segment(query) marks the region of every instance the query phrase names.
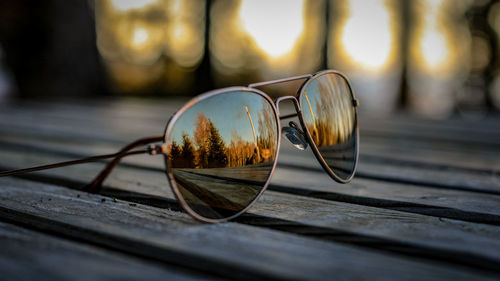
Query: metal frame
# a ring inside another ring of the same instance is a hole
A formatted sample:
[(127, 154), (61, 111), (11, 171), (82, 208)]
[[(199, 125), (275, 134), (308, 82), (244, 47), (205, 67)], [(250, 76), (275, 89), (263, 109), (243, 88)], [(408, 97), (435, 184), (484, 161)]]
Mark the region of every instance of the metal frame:
[(176, 198), (180, 203), (184, 210), (197, 220), (204, 222), (214, 223), (227, 221), (236, 217), (247, 211), (262, 195), (267, 188), (277, 165), (281, 139), (281, 126), (277, 109), (271, 98), (266, 94), (260, 90), (248, 87), (230, 87), (226, 88), (210, 91), (195, 98), (186, 104), (179, 110), (174, 115), (168, 122), (164, 134), (164, 145), (169, 141), (174, 125), (183, 113), (196, 104), (204, 100), (217, 95), (234, 92), (249, 92), (257, 94), (261, 96), (267, 100), (271, 106), (275, 115), (278, 133), (277, 136), (277, 147), (275, 156), (275, 160), (273, 164), (272, 169), (266, 182), (263, 187), (252, 201), (243, 209), (239, 212), (227, 218), (217, 219), (206, 218), (201, 216), (191, 209), (188, 203), (184, 199), (175, 181), (172, 169), (169, 164), (168, 155), (164, 154), (164, 158), (167, 178)]
[[(357, 107), (359, 103), (355, 96), (350, 82), (346, 76), (340, 72), (332, 70), (325, 70), (312, 75), (310, 74), (250, 84), (246, 87), (232, 87), (224, 88), (207, 92), (196, 97), (191, 100), (175, 113), (169, 120), (166, 126), (163, 136), (156, 136), (144, 138), (135, 141), (126, 146), (116, 153), (85, 158), (77, 160), (69, 161), (17, 170), (0, 172), (0, 177), (9, 176), (30, 172), (78, 164), (98, 161), (113, 158), (93, 181), (83, 190), (96, 193), (100, 190), (103, 182), (123, 157), (137, 154), (164, 155), (166, 175), (175, 196), (185, 211), (194, 218), (200, 221), (213, 223), (227, 221), (236, 217), (247, 211), (262, 195), (267, 188), (275, 171), (278, 161), (281, 138), (281, 125), (280, 120), (297, 116), (315, 156), (331, 178), (340, 183), (347, 183), (352, 179), (356, 171), (359, 155), (359, 132), (357, 114)], [(244, 209), (230, 217), (219, 219), (212, 219), (203, 217), (192, 210), (184, 199), (177, 186), (169, 162), (167, 154), (168, 142), (173, 129), (174, 125), (183, 113), (194, 105), (204, 100), (220, 94), (235, 92), (235, 91), (256, 93), (268, 101), (272, 108), (276, 119), (277, 128), (278, 132), (277, 137), (277, 146), (275, 158), (272, 169), (266, 182), (263, 187), (253, 200)], [(310, 133), (305, 124), (302, 111), (301, 97), (306, 87), (316, 78), (327, 74), (333, 74), (338, 75), (345, 80), (351, 93), (352, 101), (355, 112), (355, 132), (356, 142), (355, 146), (356, 152), (354, 167), (353, 171), (349, 178), (345, 179), (340, 178), (326, 163), (313, 141)], [(255, 88), (299, 80), (305, 80), (297, 92), (296, 96), (284, 96), (279, 98), (274, 101), (266, 94), (262, 91)], [(297, 113), (279, 116), (279, 104), (290, 99), (294, 104)], [(131, 151), (137, 146), (150, 144), (146, 149)], [(163, 139), (163, 144), (152, 144), (151, 143), (162, 141)]]
[[(234, 92), (251, 92), (259, 95), (265, 98), (270, 104), (273, 109), (276, 119), (278, 134), (276, 154), (272, 169), (267, 180), (261, 190), (251, 202), (243, 209), (239, 212), (227, 218), (217, 219), (205, 218), (193, 211), (180, 192), (173, 175), (172, 169), (169, 164), (168, 156), (165, 153), (164, 158), (167, 178), (176, 197), (183, 208), (187, 212), (194, 218), (203, 222), (216, 223), (230, 220), (242, 214), (252, 207), (265, 191), (269, 184), (275, 171), (278, 162), (281, 139), (281, 124), (279, 120), (297, 116), (304, 131), (315, 156), (329, 176), (336, 181), (340, 183), (346, 183), (352, 180), (356, 170), (359, 154), (359, 131), (357, 119), (357, 107), (359, 103), (355, 96), (350, 82), (345, 75), (337, 71), (331, 70), (327, 70), (311, 75), (304, 75), (250, 84), (246, 87), (231, 87), (210, 91), (192, 99), (178, 111), (174, 115), (168, 122), (164, 134), (164, 145), (169, 141), (174, 125), (183, 113), (199, 102), (217, 95)], [(355, 132), (356, 136), (354, 169), (349, 178), (345, 179), (340, 178), (328, 165), (322, 156), (313, 141), (310, 133), (304, 121), (302, 110), (301, 98), (305, 88), (316, 78), (327, 74), (332, 74), (339, 75), (347, 84), (351, 94), (353, 107), (355, 112)], [(293, 81), (302, 79), (306, 79), (299, 89), (296, 96), (286, 96), (280, 97), (274, 101), (266, 94), (255, 88)], [(294, 104), (297, 113), (279, 116), (279, 104), (290, 99)]]
[(336, 174), (328, 165), (324, 159), (321, 155), (317, 147), (314, 143), (312, 139), (311, 134), (308, 129), (304, 122), (302, 112), (299, 116), (299, 119), (303, 128), (306, 133), (307, 139), (312, 149), (315, 156), (320, 163), (324, 170), (328, 173), (331, 178), (340, 183), (347, 183), (351, 181), (354, 175), (357, 168), (358, 161), (359, 155), (359, 133), (357, 113), (357, 108), (360, 102), (355, 98), (353, 89), (350, 82), (346, 76), (340, 72), (333, 70), (328, 70), (319, 72), (314, 75), (303, 84), (300, 88), (297, 95), (297, 100), (302, 109), (301, 99), (306, 87), (316, 78), (328, 74), (333, 74), (337, 75), (343, 79), (347, 84), (351, 94), (352, 100), (352, 104), (354, 109), (355, 115), (355, 135), (356, 139), (355, 150), (355, 159), (353, 171), (348, 179), (343, 179)]

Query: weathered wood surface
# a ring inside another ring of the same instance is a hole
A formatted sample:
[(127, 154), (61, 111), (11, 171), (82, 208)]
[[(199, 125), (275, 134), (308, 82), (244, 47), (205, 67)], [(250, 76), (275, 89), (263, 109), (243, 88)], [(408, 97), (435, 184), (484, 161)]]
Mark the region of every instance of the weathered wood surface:
[(2, 280), (124, 280), (155, 280), (164, 279), (187, 280), (202, 280), (210, 276), (204, 275), (198, 275), (193, 270), (187, 274), (171, 266), (155, 264), (145, 260), (84, 243), (71, 241), (61, 236), (56, 237), (8, 223), (0, 222), (0, 234), (2, 249), (0, 253), (0, 270)]
[[(150, 266), (148, 278), (164, 277), (193, 279), (206, 278), (251, 279), (445, 279), (487, 279), (500, 277), (500, 119), (496, 117), (482, 121), (452, 120), (437, 122), (401, 116), (394, 119), (361, 118), (361, 148), (359, 174), (352, 183), (345, 185), (336, 184), (323, 172), (310, 151), (298, 151), (283, 140), (278, 169), (268, 190), (247, 215), (228, 223), (212, 225), (198, 223), (179, 210), (162, 171), (163, 157), (140, 156), (127, 158), (106, 181), (102, 196), (83, 193), (78, 190), (96, 175), (104, 163), (94, 163), (46, 171), (15, 178), (0, 178), (0, 234), (23, 231), (36, 238), (33, 247), (20, 243), (17, 261), (9, 260), (13, 268), (31, 260), (38, 266), (23, 275), (0, 264), (0, 273), (8, 272), (13, 279), (23, 280), (40, 272), (50, 272), (51, 268), (37, 259), (44, 255), (44, 245), (58, 242), (62, 250), (54, 252), (54, 260), (70, 257), (70, 264), (77, 264), (81, 255), (98, 255), (101, 262), (88, 265), (98, 267), (94, 279), (120, 279), (121, 274), (138, 275)], [(161, 134), (169, 116), (182, 102), (154, 103), (128, 101), (93, 104), (29, 104), (0, 108), (0, 168), (7, 169), (24, 167), (113, 152), (122, 145), (139, 137)], [(54, 266), (47, 278), (68, 274), (63, 268), (60, 275)], [(17, 237), (13, 234), (0, 242), (7, 245)], [(81, 251), (82, 244), (91, 247), (91, 253)], [(122, 273), (112, 274), (120, 266), (128, 267)]]

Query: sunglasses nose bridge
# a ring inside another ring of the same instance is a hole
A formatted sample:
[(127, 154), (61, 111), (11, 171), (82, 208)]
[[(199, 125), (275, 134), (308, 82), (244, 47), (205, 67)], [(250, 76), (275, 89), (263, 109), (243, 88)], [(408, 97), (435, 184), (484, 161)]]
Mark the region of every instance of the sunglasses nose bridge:
[(293, 103), (295, 107), (297, 114), (300, 114), (301, 112), (301, 108), (299, 102), (296, 97), (292, 96), (282, 96), (284, 97), (279, 97), (275, 102), (275, 106), (278, 112), (278, 116), (279, 114), (279, 104), (284, 101), (289, 100), (291, 100)]
[[(286, 126), (282, 128), (282, 133), (290, 142), (295, 147), (300, 150), (304, 150), (307, 148), (308, 144), (304, 133), (295, 122), (292, 121), (288, 123), (290, 127)], [(283, 101), (289, 100), (293, 102), (296, 110), (296, 113), (285, 115), (280, 115), (280, 120), (286, 119), (294, 117), (298, 117), (302, 125), (301, 110), (300, 104), (296, 97), (292, 96), (285, 96), (278, 98), (275, 102), (276, 108), (279, 114), (279, 104)]]

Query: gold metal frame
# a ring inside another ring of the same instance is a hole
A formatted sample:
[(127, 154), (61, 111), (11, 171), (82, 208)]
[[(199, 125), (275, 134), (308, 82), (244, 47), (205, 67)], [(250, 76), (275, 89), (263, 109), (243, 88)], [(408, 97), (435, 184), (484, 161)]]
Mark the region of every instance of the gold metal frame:
[[(345, 75), (337, 71), (331, 70), (327, 70), (311, 75), (304, 75), (250, 84), (246, 87), (231, 87), (214, 90), (197, 96), (186, 104), (171, 117), (167, 124), (164, 135), (164, 146), (169, 140), (175, 123), (183, 113), (199, 102), (217, 95), (233, 92), (251, 92), (259, 95), (266, 99), (273, 109), (276, 120), (277, 128), (278, 132), (277, 137), (277, 146), (275, 158), (272, 169), (266, 182), (260, 191), (252, 201), (243, 209), (239, 212), (227, 218), (217, 219), (206, 218), (201, 216), (191, 209), (183, 197), (178, 188), (173, 175), (172, 169), (169, 165), (168, 157), (165, 153), (164, 158), (167, 178), (176, 197), (183, 209), (196, 219), (205, 222), (216, 223), (230, 220), (244, 213), (254, 205), (262, 195), (267, 188), (275, 171), (278, 160), (281, 141), (281, 126), (280, 119), (297, 116), (306, 135), (309, 144), (312, 148), (314, 155), (331, 178), (340, 183), (347, 183), (351, 181), (356, 171), (359, 154), (359, 131), (357, 119), (357, 107), (359, 103), (355, 96), (350, 82)], [(352, 102), (355, 112), (355, 132), (356, 136), (354, 169), (349, 178), (345, 179), (340, 178), (328, 165), (322, 156), (313, 141), (310, 133), (303, 119), (301, 98), (305, 88), (316, 78), (328, 74), (332, 74), (339, 75), (347, 84), (351, 94)], [(306, 79), (299, 89), (296, 96), (286, 96), (280, 97), (274, 101), (266, 94), (255, 88), (288, 82)], [(283, 116), (279, 116), (279, 103), (288, 100), (293, 101), (297, 113)]]
[(278, 133), (277, 136), (277, 147), (275, 156), (275, 160), (273, 164), (272, 169), (266, 182), (263, 187), (252, 201), (244, 209), (230, 217), (219, 219), (212, 219), (201, 216), (191, 209), (191, 208), (184, 199), (178, 188), (178, 187), (174, 178), (172, 169), (169, 165), (168, 155), (164, 154), (164, 158), (167, 178), (174, 193), (184, 210), (190, 214), (194, 218), (203, 222), (215, 223), (220, 222), (227, 221), (240, 215), (248, 210), (262, 195), (267, 188), (268, 185), (277, 165), (281, 139), (281, 126), (279, 121), (279, 117), (277, 109), (271, 98), (263, 92), (257, 89), (246, 87), (230, 87), (226, 88), (210, 91), (194, 98), (177, 111), (167, 124), (164, 135), (164, 144), (166, 144), (170, 138), (175, 122), (179, 119), (182, 114), (196, 104), (206, 99), (222, 94), (234, 92), (249, 92), (257, 94), (261, 96), (267, 100), (271, 106), (275, 115)]
[(324, 159), (321, 155), (317, 147), (314, 143), (308, 128), (305, 125), (302, 114), (301, 113), (299, 119), (303, 128), (306, 133), (307, 138), (309, 143), (312, 148), (314, 154), (322, 166), (324, 170), (328, 173), (331, 178), (340, 183), (347, 183), (351, 181), (355, 173), (357, 166), (359, 155), (359, 133), (357, 113), (357, 106), (359, 105), (359, 101), (355, 98), (353, 89), (350, 82), (347, 77), (343, 74), (337, 71), (331, 70), (327, 70), (325, 71), (319, 72), (309, 79), (300, 87), (297, 97), (300, 107), (302, 108), (301, 99), (305, 89), (315, 78), (328, 74), (333, 74), (337, 75), (343, 79), (347, 84), (351, 94), (353, 107), (355, 112), (355, 136), (356, 140), (355, 149), (355, 158), (353, 171), (348, 179), (343, 179), (336, 174), (328, 165)]
[[(281, 138), (281, 124), (279, 120), (297, 116), (305, 133), (307, 140), (312, 148), (314, 155), (331, 178), (340, 183), (347, 183), (352, 179), (356, 171), (359, 155), (359, 132), (357, 114), (357, 107), (359, 103), (355, 96), (350, 82), (346, 76), (338, 71), (330, 70), (325, 70), (312, 75), (304, 75), (250, 84), (246, 87), (231, 87), (210, 91), (195, 97), (177, 111), (169, 120), (166, 126), (163, 136), (158, 136), (148, 137), (137, 140), (126, 146), (117, 153), (90, 157), (81, 159), (22, 169), (0, 172), (0, 177), (8, 176), (71, 165), (98, 161), (106, 159), (112, 159), (91, 183), (84, 188), (85, 191), (96, 193), (100, 191), (102, 184), (106, 178), (123, 157), (137, 154), (164, 155), (167, 179), (173, 191), (175, 196), (180, 203), (184, 210), (194, 218), (200, 221), (213, 223), (227, 221), (240, 215), (248, 210), (262, 195), (267, 188), (275, 171), (278, 160)], [(217, 95), (236, 91), (251, 92), (259, 95), (268, 101), (272, 108), (276, 119), (277, 129), (277, 146), (275, 158), (272, 169), (266, 182), (260, 191), (252, 201), (244, 209), (230, 217), (219, 219), (213, 219), (202, 217), (191, 209), (184, 199), (179, 190), (173, 176), (172, 170), (168, 163), (167, 149), (168, 147), (167, 143), (172, 132), (175, 123), (183, 113), (194, 105), (204, 100)], [(355, 148), (355, 161), (353, 171), (349, 178), (345, 179), (340, 178), (327, 164), (314, 143), (310, 133), (305, 124), (302, 112), (301, 98), (305, 88), (316, 78), (328, 74), (332, 74), (339, 75), (347, 84), (351, 94), (353, 106), (355, 111), (355, 134), (356, 139)], [(305, 80), (299, 89), (296, 96), (286, 96), (280, 97), (274, 101), (266, 94), (262, 91), (255, 88), (289, 82), (296, 80)], [(297, 113), (279, 116), (279, 103), (290, 99), (294, 104)], [(132, 149), (149, 144), (148, 149), (136, 150)], [(162, 140), (163, 144), (151, 144)]]

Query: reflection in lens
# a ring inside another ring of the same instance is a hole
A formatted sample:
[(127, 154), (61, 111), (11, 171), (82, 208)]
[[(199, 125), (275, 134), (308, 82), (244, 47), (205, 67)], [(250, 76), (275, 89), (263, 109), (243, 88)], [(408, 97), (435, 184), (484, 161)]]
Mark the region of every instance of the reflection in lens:
[(332, 73), (328, 73), (315, 78), (304, 89), (302, 93), (301, 99), (304, 121), (308, 131), (319, 152), (332, 171), (343, 180), (348, 180), (354, 171), (356, 156), (356, 114), (350, 89), (346, 81), (342, 76)]
[(167, 164), (174, 177), (178, 190), (191, 209), (200, 216), (211, 219), (220, 219), (230, 217), (240, 212), (252, 202), (263, 188), (271, 173), (277, 152), (278, 126), (272, 106), (268, 100), (256, 93), (240, 91), (220, 94), (210, 97), (195, 104), (184, 112), (175, 123), (167, 140), (169, 150), (167, 158)]

